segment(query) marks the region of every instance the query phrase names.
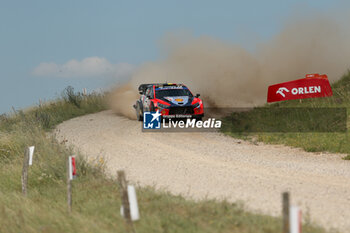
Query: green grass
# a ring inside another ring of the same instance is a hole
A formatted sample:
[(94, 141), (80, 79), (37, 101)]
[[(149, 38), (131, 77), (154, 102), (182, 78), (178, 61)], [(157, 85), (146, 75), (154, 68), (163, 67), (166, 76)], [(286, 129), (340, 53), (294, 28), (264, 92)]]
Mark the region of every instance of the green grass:
[[(67, 156), (71, 155), (72, 151), (51, 138), (48, 133), (54, 126), (63, 121), (81, 115), (100, 111), (106, 108), (104, 95), (94, 94), (83, 96), (68, 88), (62, 98), (27, 111), (18, 111), (10, 116), (2, 115), (0, 124), (0, 232), (53, 232), (125, 232), (124, 222), (119, 213), (120, 209), (120, 197), (117, 185), (115, 181), (106, 177), (103, 171), (104, 165), (102, 160), (93, 161), (88, 164), (81, 156), (77, 158), (77, 163), (78, 178), (73, 181), (73, 212), (68, 215), (66, 202), (65, 163)], [(141, 220), (135, 223), (136, 232), (228, 232), (253, 233), (266, 232), (273, 233), (281, 232), (281, 219), (260, 214), (254, 214), (245, 211), (242, 205), (212, 200), (196, 202), (161, 191), (157, 191), (150, 187), (138, 187), (137, 191)], [(21, 172), (25, 147), (36, 145), (33, 163), (29, 170), (28, 196), (24, 197), (21, 193)], [(302, 231), (308, 233), (325, 231), (306, 222)]]
[[(350, 70), (340, 80), (332, 84), (333, 95), (332, 97), (285, 101), (272, 104), (267, 104), (262, 107), (258, 107), (248, 112), (236, 113), (233, 115), (236, 121), (232, 122), (232, 117), (224, 119), (224, 130), (226, 134), (243, 139), (248, 139), (255, 138), (259, 141), (272, 144), (282, 144), (295, 147), (299, 147), (311, 152), (318, 152), (325, 151), (339, 153), (350, 154), (350, 138), (348, 132), (290, 132), (280, 132), (276, 133), (270, 132), (260, 132), (257, 130), (254, 132), (247, 132), (243, 129), (265, 129), (269, 123), (278, 129), (282, 125), (283, 127), (292, 122), (297, 124), (291, 127), (301, 127), (299, 131), (304, 131), (318, 124), (328, 127), (327, 122), (329, 116), (325, 114), (314, 116), (309, 115), (309, 121), (303, 116), (305, 120), (304, 124), (298, 125), (296, 120), (298, 117), (296, 113), (290, 112), (288, 116), (282, 114), (277, 116), (265, 115), (261, 114), (262, 108), (266, 111), (287, 108), (345, 108), (348, 112), (350, 108)], [(349, 159), (349, 155), (345, 158)]]

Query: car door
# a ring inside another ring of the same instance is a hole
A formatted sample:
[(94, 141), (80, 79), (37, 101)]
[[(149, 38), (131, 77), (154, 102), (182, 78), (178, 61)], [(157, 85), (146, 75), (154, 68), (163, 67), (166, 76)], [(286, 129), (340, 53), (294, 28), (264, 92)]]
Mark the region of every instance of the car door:
[(150, 106), (151, 102), (150, 98), (151, 92), (152, 87), (148, 87), (145, 93), (144, 106), (144, 111), (150, 111)]

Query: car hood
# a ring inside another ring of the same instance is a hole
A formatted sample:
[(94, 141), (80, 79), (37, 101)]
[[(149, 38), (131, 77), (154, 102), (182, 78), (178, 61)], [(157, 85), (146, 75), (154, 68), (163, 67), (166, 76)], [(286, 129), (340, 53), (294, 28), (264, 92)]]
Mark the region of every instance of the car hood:
[(169, 97), (163, 97), (163, 99), (167, 102), (171, 103), (172, 105), (181, 106), (191, 105), (193, 98), (194, 97), (184, 96), (171, 96)]

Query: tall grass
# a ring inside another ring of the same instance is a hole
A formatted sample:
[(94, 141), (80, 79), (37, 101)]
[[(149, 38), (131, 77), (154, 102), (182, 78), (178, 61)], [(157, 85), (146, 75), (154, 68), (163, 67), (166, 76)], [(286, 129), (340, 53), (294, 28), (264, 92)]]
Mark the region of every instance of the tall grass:
[(41, 128), (45, 130), (51, 129), (58, 124), (66, 120), (79, 116), (100, 111), (107, 109), (106, 99), (105, 94), (95, 93), (84, 95), (79, 92), (75, 93), (73, 87), (67, 87), (62, 93), (62, 97), (50, 102), (48, 102), (26, 111), (16, 110), (11, 114), (3, 114), (0, 118), (0, 130), (10, 130), (14, 127), (18, 127), (19, 123), (23, 127), (39, 126)]
[[(0, 136), (0, 232), (24, 232), (28, 233), (45, 232), (55, 233), (68, 232), (125, 232), (124, 222), (119, 213), (121, 204), (118, 188), (114, 180), (105, 177), (103, 170), (103, 165), (99, 161), (88, 163), (82, 157), (78, 157), (77, 166), (78, 178), (73, 181), (73, 212), (68, 215), (66, 203), (65, 165), (66, 157), (72, 154), (71, 150), (58, 142), (47, 133), (59, 123), (70, 118), (106, 109), (104, 95), (92, 94), (85, 96), (75, 92), (70, 88), (65, 90), (63, 98), (26, 111), (17, 111), (10, 116), (2, 116), (0, 126), (1, 131)], [(141, 218), (135, 225), (137, 232), (247, 232), (253, 233), (266, 232), (281, 232), (281, 219), (259, 214), (253, 214), (245, 211), (241, 205), (211, 200), (196, 202), (148, 187), (137, 188)], [(22, 161), (25, 147), (35, 145), (33, 164), (29, 169), (28, 197), (24, 197), (21, 193), (21, 177)], [(326, 232), (321, 229), (306, 223), (304, 227), (304, 232)]]

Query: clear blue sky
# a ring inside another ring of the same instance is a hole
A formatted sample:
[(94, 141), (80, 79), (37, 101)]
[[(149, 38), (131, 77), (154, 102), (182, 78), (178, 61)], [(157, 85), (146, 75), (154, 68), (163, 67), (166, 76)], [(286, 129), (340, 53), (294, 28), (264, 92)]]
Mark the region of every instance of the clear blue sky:
[[(253, 35), (261, 39), (267, 39), (278, 33), (283, 23), (295, 11), (301, 8), (317, 10), (324, 12), (340, 6), (340, 1), (311, 0), (239, 1), (228, 1), (184, 0), (170, 1), (163, 0), (131, 1), (103, 0), (99, 1), (85, 0), (62, 0), (58, 1), (42, 0), (21, 1), (17, 0), (0, 0), (0, 113), (9, 112), (13, 105), (16, 109), (27, 107), (38, 102), (39, 99), (48, 100), (58, 96), (66, 86), (71, 85), (80, 91), (84, 86), (90, 90), (111, 85), (118, 76), (113, 73), (117, 63), (125, 63), (137, 66), (145, 61), (156, 60), (160, 58), (159, 41), (166, 33), (183, 30), (190, 31), (196, 36), (206, 35), (250, 47), (248, 35)], [(89, 60), (81, 61), (92, 57), (92, 62), (97, 62), (104, 67), (102, 70), (114, 70), (111, 72), (104, 72), (97, 67), (90, 76)], [(128, 74), (129, 67), (123, 69), (121, 76)], [(69, 63), (73, 59), (78, 61)]]

